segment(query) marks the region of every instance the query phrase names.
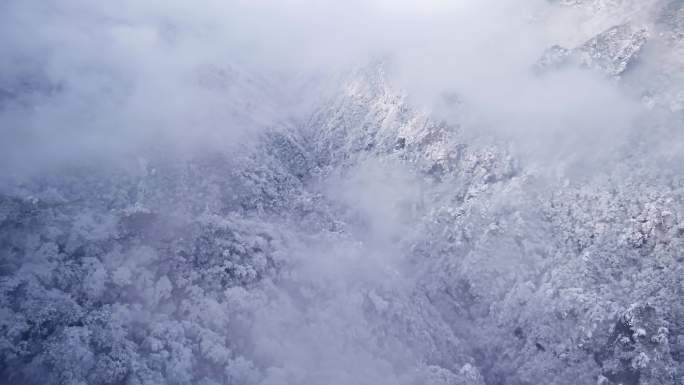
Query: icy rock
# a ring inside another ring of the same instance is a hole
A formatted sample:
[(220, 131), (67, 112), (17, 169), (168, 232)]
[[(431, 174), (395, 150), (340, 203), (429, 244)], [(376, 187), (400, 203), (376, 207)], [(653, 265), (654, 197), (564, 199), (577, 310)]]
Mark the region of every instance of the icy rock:
[(617, 77), (623, 74), (636, 59), (647, 41), (648, 35), (646, 28), (636, 28), (629, 23), (625, 23), (611, 28), (597, 35), (578, 47), (570, 49), (555, 45), (546, 50), (537, 63), (538, 70), (545, 71), (575, 64), (585, 68), (597, 69), (609, 76)]

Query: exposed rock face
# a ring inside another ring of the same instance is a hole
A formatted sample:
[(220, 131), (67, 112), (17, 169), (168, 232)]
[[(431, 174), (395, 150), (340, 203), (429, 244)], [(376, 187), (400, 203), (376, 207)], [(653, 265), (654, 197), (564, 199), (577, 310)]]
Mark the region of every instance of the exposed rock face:
[(647, 40), (648, 34), (645, 28), (634, 28), (630, 23), (615, 26), (599, 34), (580, 46), (572, 49), (554, 46), (544, 53), (538, 64), (541, 69), (556, 68), (567, 65), (578, 65), (585, 68), (590, 68), (599, 70), (607, 75), (616, 77), (622, 75), (638, 58), (639, 54)]
[(618, 76), (628, 69), (629, 65), (637, 59), (640, 51), (647, 40), (647, 32), (644, 28), (637, 29), (628, 24), (624, 24), (608, 29), (582, 45), (577, 51), (581, 63), (588, 67), (595, 67), (600, 69), (607, 74), (613, 76)]

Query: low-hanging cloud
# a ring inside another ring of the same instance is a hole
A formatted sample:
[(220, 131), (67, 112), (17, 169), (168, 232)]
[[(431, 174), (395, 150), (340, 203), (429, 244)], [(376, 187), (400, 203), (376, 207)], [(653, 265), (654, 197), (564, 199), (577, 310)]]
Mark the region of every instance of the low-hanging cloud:
[[(589, 71), (570, 71), (540, 77), (532, 71), (534, 63), (561, 27), (544, 23), (554, 4), (535, 0), (524, 2), (416, 1), (265, 1), (137, 2), (125, 0), (104, 4), (75, 0), (64, 2), (10, 1), (3, 4), (0, 70), (3, 172), (106, 155), (119, 156), (152, 146), (188, 147), (236, 143), (242, 135), (290, 118), (295, 111), (293, 97), (301, 93), (296, 79), (309, 80), (383, 57), (392, 62), (394, 80), (403, 87), (415, 104), (429, 107), (438, 116), (461, 122), (470, 118), (473, 127), (488, 127), (524, 140), (535, 152), (553, 143), (554, 151), (569, 144), (572, 150), (589, 143), (606, 143), (604, 135), (613, 136), (631, 122), (633, 108), (612, 83)], [(443, 103), (444, 95), (455, 95), (469, 106), (469, 117), (455, 116)], [(315, 97), (303, 103), (315, 104)]]

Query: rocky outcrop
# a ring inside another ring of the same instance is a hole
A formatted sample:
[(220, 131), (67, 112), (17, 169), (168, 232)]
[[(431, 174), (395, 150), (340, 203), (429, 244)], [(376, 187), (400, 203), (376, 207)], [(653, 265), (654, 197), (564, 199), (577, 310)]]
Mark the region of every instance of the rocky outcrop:
[(580, 46), (569, 49), (557, 45), (550, 48), (543, 54), (537, 65), (541, 71), (572, 65), (598, 70), (609, 76), (619, 77), (634, 64), (647, 41), (648, 35), (646, 28), (636, 28), (627, 23), (615, 26), (597, 35)]

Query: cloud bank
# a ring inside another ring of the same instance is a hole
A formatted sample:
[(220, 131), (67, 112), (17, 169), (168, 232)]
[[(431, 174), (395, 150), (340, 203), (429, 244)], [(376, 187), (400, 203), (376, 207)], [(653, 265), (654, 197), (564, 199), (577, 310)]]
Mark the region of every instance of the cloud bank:
[[(317, 98), (297, 98), (313, 79), (327, 78), (335, 73), (382, 57), (392, 62), (394, 80), (403, 87), (416, 105), (424, 106), (447, 120), (471, 125), (475, 131), (487, 128), (519, 139), (534, 152), (552, 148), (554, 152), (568, 153), (586, 145), (605, 144), (634, 119), (634, 105), (619, 92), (616, 85), (589, 71), (567, 71), (546, 76), (535, 75), (532, 65), (563, 28), (551, 15), (555, 6), (544, 1), (383, 1), (258, 1), (140, 2), (123, 0), (101, 5), (81, 0), (61, 1), (10, 1), (2, 4), (0, 68), (0, 112), (3, 173), (89, 159), (128, 156), (151, 146), (193, 148), (219, 144), (219, 149), (240, 141), (241, 136), (274, 125), (308, 109), (295, 109), (295, 105), (315, 105)], [(444, 102), (444, 95), (455, 96), (468, 105), (468, 116), (455, 116)], [(569, 34), (573, 25), (569, 24), (564, 33)]]

